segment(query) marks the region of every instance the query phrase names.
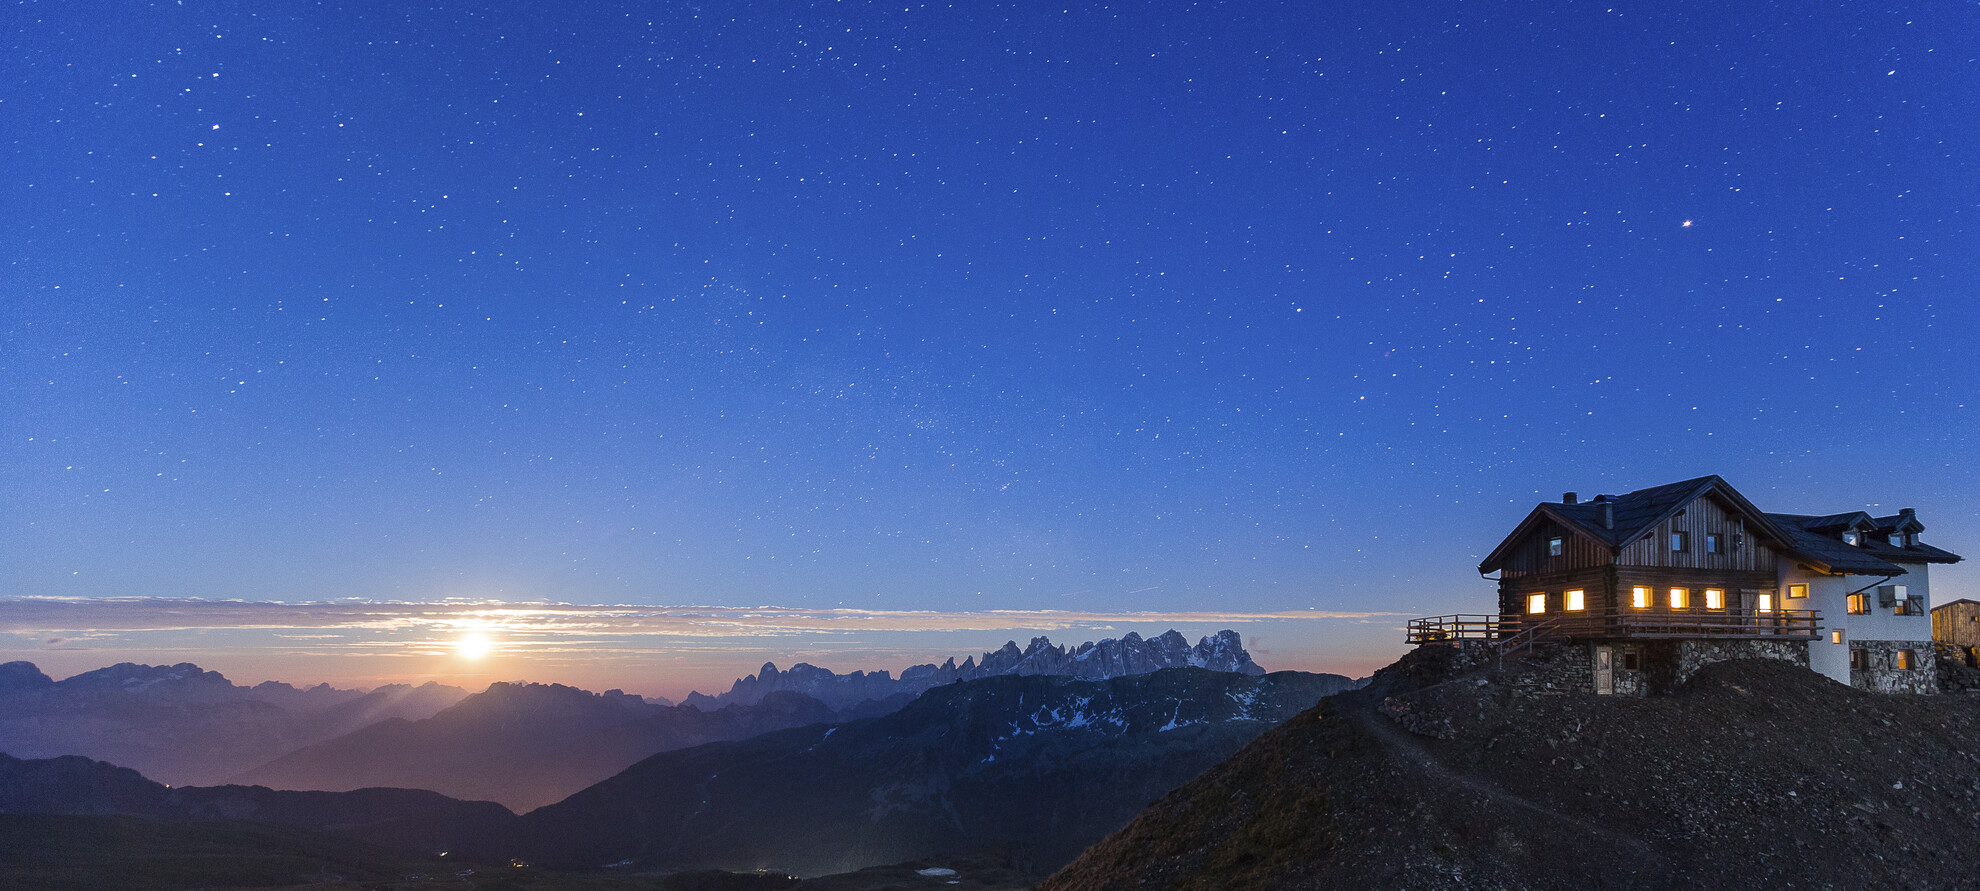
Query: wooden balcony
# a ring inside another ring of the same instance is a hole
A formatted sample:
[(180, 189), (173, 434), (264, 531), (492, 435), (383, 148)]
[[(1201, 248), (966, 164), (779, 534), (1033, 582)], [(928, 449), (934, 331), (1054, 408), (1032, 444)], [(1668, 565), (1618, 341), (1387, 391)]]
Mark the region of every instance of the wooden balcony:
[(1683, 610), (1647, 608), (1601, 613), (1578, 611), (1533, 615), (1456, 615), (1411, 619), (1406, 626), (1408, 644), (1466, 640), (1506, 641), (1516, 638), (1550, 640), (1593, 639), (1752, 639), (1815, 640), (1821, 634), (1819, 610)]

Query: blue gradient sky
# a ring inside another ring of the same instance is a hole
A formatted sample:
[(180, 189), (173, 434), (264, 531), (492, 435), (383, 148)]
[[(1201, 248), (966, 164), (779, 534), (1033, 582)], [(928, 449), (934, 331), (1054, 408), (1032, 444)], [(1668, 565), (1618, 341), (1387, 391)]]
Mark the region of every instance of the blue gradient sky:
[[(1486, 611), (1493, 599), (1474, 564), (1537, 501), (1719, 473), (1769, 511), (1918, 508), (1931, 543), (1980, 551), (1973, 396), (1980, 271), (1980, 6), (1744, 4), (1310, 3), (994, 4), (453, 4), (430, 7), (25, 2), (0, 27), (0, 596), (775, 605), (805, 610), (1192, 612), (1213, 632), (1217, 613)], [(178, 657), (284, 677), (281, 644), (126, 638), (77, 651), (87, 633), (1, 623), (0, 657), (93, 665)], [(1275, 624), (1279, 666), (1361, 673), (1400, 653), (1400, 619)], [(976, 653), (1054, 622), (1013, 619), (1009, 633), (833, 632), (764, 645), (767, 652), (876, 652), (877, 668), (924, 651)], [(1977, 595), (1971, 569), (1934, 571), (1935, 600)], [(1125, 618), (1087, 637), (1166, 628)]]

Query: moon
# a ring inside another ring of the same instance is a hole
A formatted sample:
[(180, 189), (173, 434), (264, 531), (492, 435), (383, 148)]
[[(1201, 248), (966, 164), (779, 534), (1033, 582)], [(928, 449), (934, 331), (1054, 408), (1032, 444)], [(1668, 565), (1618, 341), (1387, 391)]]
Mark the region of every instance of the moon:
[(492, 642), (483, 634), (476, 632), (463, 636), (456, 644), (457, 651), (460, 657), (469, 660), (477, 660), (487, 656), (492, 649)]

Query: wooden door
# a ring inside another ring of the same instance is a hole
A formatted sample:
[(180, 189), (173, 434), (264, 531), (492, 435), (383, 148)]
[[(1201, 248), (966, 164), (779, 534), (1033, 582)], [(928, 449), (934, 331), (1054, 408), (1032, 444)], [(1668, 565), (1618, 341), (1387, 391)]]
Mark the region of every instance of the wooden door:
[(1614, 648), (1609, 646), (1599, 645), (1594, 648), (1594, 670), (1595, 692), (1601, 695), (1610, 695), (1614, 693)]

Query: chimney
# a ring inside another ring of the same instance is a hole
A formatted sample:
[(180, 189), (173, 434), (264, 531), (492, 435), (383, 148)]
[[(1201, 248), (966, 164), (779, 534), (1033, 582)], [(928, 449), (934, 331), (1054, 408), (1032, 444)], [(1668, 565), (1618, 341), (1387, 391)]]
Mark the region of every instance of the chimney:
[(1564, 493), (1562, 499), (1563, 503), (1570, 505), (1578, 504), (1578, 497), (1576, 492), (1569, 491)]
[(1915, 519), (1915, 508), (1902, 508), (1899, 513), (1902, 518), (1907, 519)]
[(1614, 507), (1613, 502), (1607, 500), (1599, 499), (1600, 503), (1600, 511), (1603, 528), (1608, 529), (1614, 529)]

